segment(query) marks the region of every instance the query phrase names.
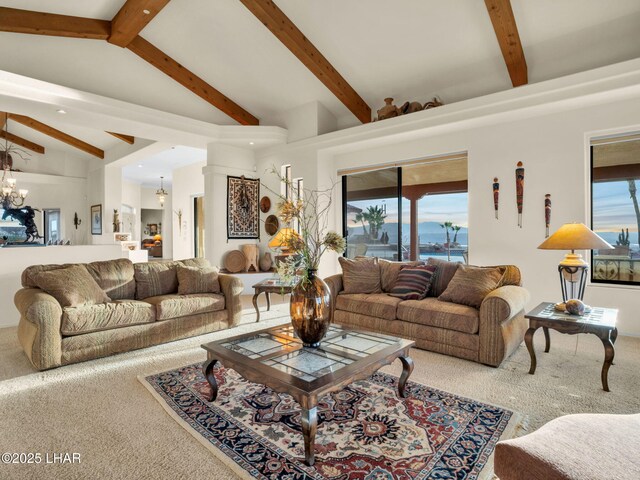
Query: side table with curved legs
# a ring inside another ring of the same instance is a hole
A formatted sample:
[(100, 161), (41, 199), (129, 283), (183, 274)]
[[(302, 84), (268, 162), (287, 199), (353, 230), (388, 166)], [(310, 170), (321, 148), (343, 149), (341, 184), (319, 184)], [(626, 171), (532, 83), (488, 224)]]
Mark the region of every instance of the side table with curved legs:
[(529, 321), (529, 328), (525, 334), (524, 340), (531, 359), (529, 374), (534, 375), (537, 366), (537, 362), (533, 342), (533, 337), (538, 328), (542, 328), (545, 335), (545, 353), (550, 352), (550, 341), (549, 328), (564, 334), (590, 333), (597, 336), (602, 341), (605, 351), (605, 356), (601, 373), (601, 379), (603, 390), (609, 392), (608, 377), (609, 368), (613, 363), (615, 352), (614, 346), (618, 333), (616, 326), (617, 316), (617, 309), (612, 309), (595, 307), (588, 313), (578, 316), (556, 311), (553, 303), (543, 302), (525, 316)]

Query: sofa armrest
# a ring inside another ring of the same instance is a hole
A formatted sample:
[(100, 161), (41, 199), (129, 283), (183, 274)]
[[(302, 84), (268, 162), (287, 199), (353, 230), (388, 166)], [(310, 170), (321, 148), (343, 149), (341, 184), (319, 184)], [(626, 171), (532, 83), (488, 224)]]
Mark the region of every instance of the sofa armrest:
[(336, 301), (338, 293), (343, 290), (343, 279), (342, 274), (338, 274), (325, 278), (324, 280), (330, 288), (332, 304), (332, 308), (335, 309)]
[(37, 288), (22, 288), (15, 293), (14, 302), (20, 314), (18, 333), (19, 340), (26, 354), (33, 365), (39, 370), (43, 370), (56, 367), (61, 365), (62, 358), (61, 339), (62, 341), (61, 328), (62, 308), (54, 297)]
[(228, 318), (229, 328), (239, 324), (242, 315), (242, 310), (241, 295), (244, 289), (244, 286), (242, 280), (234, 276), (220, 273), (218, 277), (222, 292), (225, 298), (225, 304), (228, 311)]
[(509, 285), (498, 288), (485, 297), (480, 308), (479, 338), (480, 343), (479, 352), (479, 362), (493, 366), (497, 366), (515, 350), (523, 340), (524, 333), (526, 329), (526, 320), (524, 316), (524, 309), (530, 298), (529, 292), (523, 287)]

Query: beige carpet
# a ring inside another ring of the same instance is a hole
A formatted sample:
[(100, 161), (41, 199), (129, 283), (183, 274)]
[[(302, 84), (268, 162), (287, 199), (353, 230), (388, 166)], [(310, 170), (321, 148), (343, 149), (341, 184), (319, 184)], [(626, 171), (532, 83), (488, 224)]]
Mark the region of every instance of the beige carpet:
[[(235, 478), (233, 473), (168, 415), (138, 380), (137, 376), (166, 370), (205, 359), (200, 343), (255, 329), (255, 314), (248, 310), (245, 323), (234, 329), (40, 373), (33, 370), (18, 345), (15, 328), (0, 329), (0, 452), (81, 453), (81, 464), (0, 465), (1, 479), (220, 479)], [(585, 335), (563, 336), (552, 332), (552, 348), (549, 354), (540, 353), (536, 375), (528, 375), (529, 357), (524, 345), (498, 369), (419, 350), (411, 352), (416, 364), (412, 379), (450, 392), (506, 407), (529, 416), (529, 429), (536, 428), (551, 419), (564, 414), (581, 412), (640, 413), (640, 338), (619, 337), (616, 347), (616, 364), (611, 367), (609, 382), (612, 392), (603, 392), (600, 385), (600, 371), (604, 348), (597, 338)], [(284, 304), (263, 315), (260, 329), (286, 322), (286, 317), (277, 317), (286, 311)], [(383, 370), (398, 376), (402, 367), (397, 363)], [(542, 351), (543, 337), (539, 331), (536, 341), (537, 351)]]

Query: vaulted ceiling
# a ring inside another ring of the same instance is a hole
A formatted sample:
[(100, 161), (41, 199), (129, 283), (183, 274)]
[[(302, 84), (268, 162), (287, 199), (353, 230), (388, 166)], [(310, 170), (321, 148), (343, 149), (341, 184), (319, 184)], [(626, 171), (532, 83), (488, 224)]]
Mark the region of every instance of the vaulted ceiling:
[[(393, 96), (399, 104), (407, 100), (425, 101), (438, 95), (446, 104), (511, 88), (518, 83), (507, 66), (510, 53), (502, 51), (495, 32), (503, 33), (507, 50), (517, 43), (513, 33), (499, 23), (505, 21), (502, 9), (508, 0), (460, 0), (455, 2), (435, 0), (321, 0), (275, 0), (276, 4), (374, 112), (383, 105), (383, 98)], [(164, 6), (139, 34), (151, 44), (261, 121), (261, 125), (280, 124), (282, 112), (314, 100), (323, 103), (338, 119), (343, 128), (361, 122), (351, 109), (300, 58), (309, 52), (293, 52), (268, 29), (270, 19), (249, 8), (249, 0), (145, 0), (150, 6)], [(0, 32), (0, 69), (222, 125), (237, 122), (131, 51), (105, 41)], [(526, 81), (533, 83), (638, 57), (640, 57), (640, 2), (633, 0), (606, 2), (599, 0), (511, 0), (512, 10), (526, 64)], [(110, 20), (121, 10), (125, 0), (0, 0), (0, 7)], [(95, 133), (83, 136), (103, 148), (118, 141), (114, 138), (97, 138)]]

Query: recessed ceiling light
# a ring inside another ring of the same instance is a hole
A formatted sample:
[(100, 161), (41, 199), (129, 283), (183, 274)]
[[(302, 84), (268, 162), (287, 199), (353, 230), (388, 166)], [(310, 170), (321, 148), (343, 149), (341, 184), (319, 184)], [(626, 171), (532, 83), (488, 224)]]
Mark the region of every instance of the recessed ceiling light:
[(66, 114), (67, 112), (63, 109), (59, 109), (58, 108), (57, 113), (62, 114)]
[(140, 164), (139, 163), (138, 168), (142, 168), (144, 166)]
[(250, 140), (249, 145), (254, 145), (254, 143), (255, 142), (251, 141)]
[(149, 15), (150, 14), (150, 10), (146, 9), (144, 9), (143, 12), (145, 15)]

